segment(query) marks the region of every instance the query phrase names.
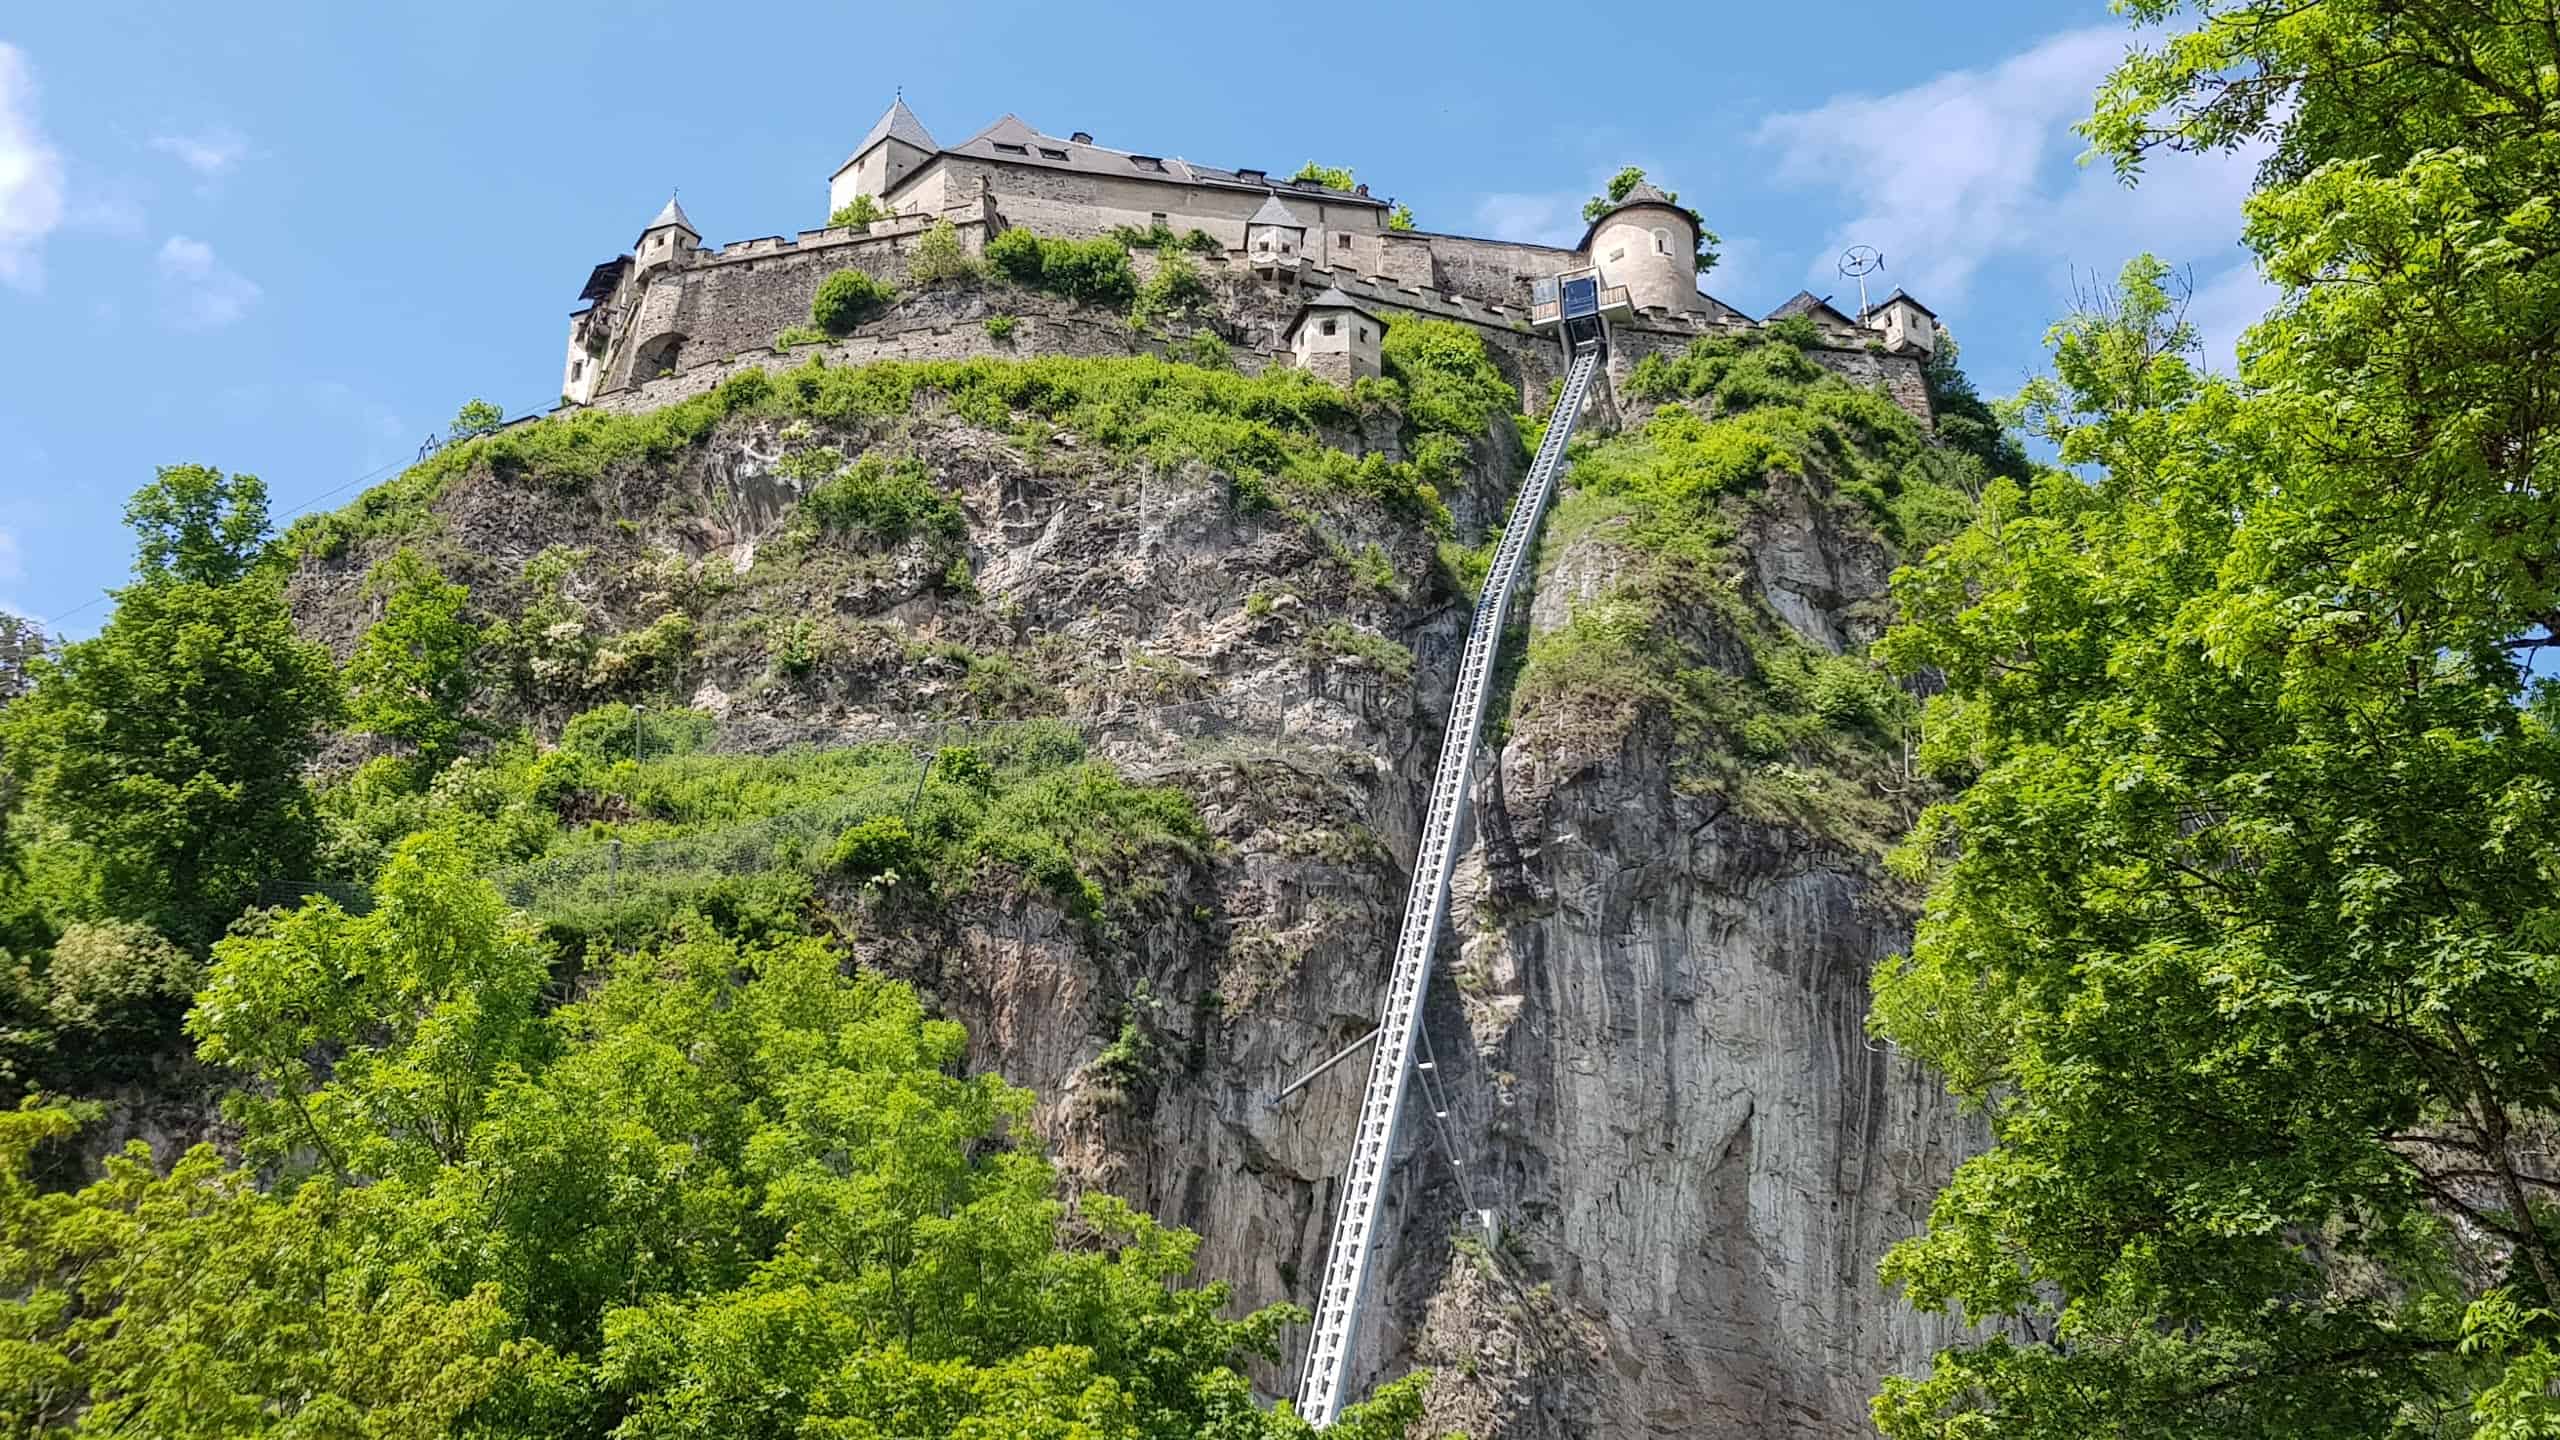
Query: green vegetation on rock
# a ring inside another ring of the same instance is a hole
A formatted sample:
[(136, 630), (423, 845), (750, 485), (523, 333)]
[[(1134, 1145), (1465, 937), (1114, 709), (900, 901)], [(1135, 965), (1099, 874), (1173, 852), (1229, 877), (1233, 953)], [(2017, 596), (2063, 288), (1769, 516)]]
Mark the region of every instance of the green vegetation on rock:
[(811, 301), (811, 320), (816, 327), (830, 336), (842, 336), (878, 312), (895, 298), (895, 288), (862, 270), (848, 268), (829, 275), (818, 287)]
[(1050, 292), (1077, 303), (1112, 309), (1126, 308), (1137, 295), (1138, 281), (1126, 247), (1113, 238), (1077, 240), (1040, 236), (1016, 227), (997, 234), (986, 246), (985, 260), (993, 274), (1026, 287)]

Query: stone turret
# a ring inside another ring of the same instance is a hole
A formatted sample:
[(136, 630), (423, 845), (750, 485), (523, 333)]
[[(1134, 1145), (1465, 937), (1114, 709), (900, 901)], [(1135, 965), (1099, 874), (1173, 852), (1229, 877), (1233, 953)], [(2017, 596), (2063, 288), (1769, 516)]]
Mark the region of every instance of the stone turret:
[(941, 148), (900, 97), (891, 104), (849, 158), (829, 179), (829, 209), (831, 214), (865, 194), (880, 199)]
[(634, 248), (635, 274), (642, 275), (670, 263), (683, 263), (700, 245), (700, 235), (672, 194), (664, 207), (642, 232)]
[(1363, 302), (1331, 286), (1307, 301), (1281, 337), (1290, 346), (1300, 368), (1340, 383), (1382, 374), (1382, 346), (1385, 322)]
[(1860, 318), (1865, 327), (1881, 333), (1887, 349), (1899, 353), (1915, 353), (1925, 356), (1933, 352), (1936, 326), (1935, 314), (1898, 287), (1890, 296), (1867, 307)]
[(1605, 286), (1625, 288), (1633, 307), (1684, 313), (1697, 308), (1696, 255), (1700, 228), (1691, 213), (1649, 182), (1640, 182), (1590, 226), (1580, 247), (1600, 271)]
[(1275, 192), (1249, 217), (1246, 227), (1246, 252), (1250, 263), (1259, 266), (1295, 264), (1304, 251), (1306, 225)]

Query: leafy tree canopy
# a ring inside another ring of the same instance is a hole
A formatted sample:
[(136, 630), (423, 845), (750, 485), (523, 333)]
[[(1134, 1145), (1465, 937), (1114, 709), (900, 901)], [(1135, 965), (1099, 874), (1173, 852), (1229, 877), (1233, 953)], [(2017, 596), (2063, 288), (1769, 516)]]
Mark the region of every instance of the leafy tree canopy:
[(358, 729), (411, 745), (431, 767), (449, 756), (465, 731), (464, 713), (475, 689), (474, 656), (482, 637), (466, 614), (468, 592), (404, 547), (368, 574), (367, 590), (382, 599), (381, 617), (363, 633), (345, 671), (350, 719)]
[[(25, 1179), (31, 1148), (73, 1124), (58, 1108), (0, 1114), (0, 1263), (13, 1298), (0, 1303), (0, 1411), (20, 1434), (258, 1435), (704, 1437), (1048, 1434), (1131, 1440), (1306, 1440), (1313, 1432), (1286, 1410), (1262, 1411), (1240, 1364), (1277, 1358), (1287, 1306), (1228, 1320), (1224, 1286), (1185, 1287), (1195, 1241), (1104, 1195), (1061, 1201), (1050, 1165), (1022, 1143), (1031, 1097), (992, 1076), (963, 1073), (964, 1035), (896, 981), (846, 974), (836, 953), (812, 938), (741, 944), (697, 915), (615, 963), (577, 1003), (542, 1014), (547, 955), (450, 841), (426, 834), (400, 847), (369, 916), (317, 900), (269, 929), (224, 941), (191, 1025), (206, 1059), (239, 1068), (252, 1082), (233, 1108), (252, 1153), (281, 1176), (269, 1189), (203, 1146), (164, 1172), (139, 1143), (86, 1190), (43, 1195)], [(1351, 1411), (1329, 1435), (1389, 1440), (1419, 1416), (1419, 1376)]]
[(1875, 1026), (1985, 1108), (1998, 1144), (1962, 1167), (1923, 1235), (1893, 1251), (1885, 1272), (1919, 1303), (2008, 1326), (1942, 1353), (1928, 1377), (1889, 1383), (1876, 1416), (1894, 1437), (2547, 1435), (2560, 1432), (2560, 1332), (2549, 1120), (2560, 1100), (2560, 912), (2552, 904), (2560, 697), (2526, 662), (2560, 636), (2560, 506), (2555, 506), (2549, 357), (2560, 344), (2560, 39), (2539, 7), (2412, 0), (2187, 4), (2140, 0), (2123, 8), (2153, 30), (2104, 86), (2085, 132), (2128, 175), (2162, 152), (2270, 142), (2246, 237), (2284, 297), (2246, 341), (2238, 380), (2200, 374), (2164, 268), (2147, 261), (2051, 334), (2052, 373), (2025, 393), (2020, 418), (2071, 469), (1993, 482), (1974, 526), (1898, 582), (1906, 621), (1887, 644), (1901, 664), (1944, 676), (1922, 758), (1963, 793), (1934, 809), (1912, 851), (1933, 889), (1912, 956), (1878, 975)]
[(1348, 193), (1354, 190), (1356, 182), (1353, 169), (1347, 167), (1329, 166), (1310, 160), (1290, 177), (1293, 182), (1318, 184), (1328, 189)]
[(299, 772), (340, 705), (336, 674), (326, 652), (296, 635), (275, 573), (259, 564), (268, 552), (264, 488), (254, 479), (187, 465), (167, 469), (127, 507), (140, 541), (137, 576), (98, 635), (28, 664), (33, 691), (0, 711), (0, 753), (21, 793), (20, 825), (48, 841), (60, 864), (43, 877), (63, 915), (138, 920), (191, 947), (211, 942), (255, 894), (260, 881), (308, 872), (311, 804)]

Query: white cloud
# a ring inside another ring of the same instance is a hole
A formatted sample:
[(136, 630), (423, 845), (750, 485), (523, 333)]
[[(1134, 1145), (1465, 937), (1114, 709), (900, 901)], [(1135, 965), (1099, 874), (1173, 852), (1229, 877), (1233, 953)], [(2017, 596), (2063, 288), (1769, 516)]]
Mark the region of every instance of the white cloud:
[(259, 286), (221, 263), (210, 245), (183, 235), (171, 235), (157, 254), (162, 281), (172, 294), (172, 314), (184, 328), (207, 329), (223, 327), (239, 319), (262, 293)]
[(2151, 167), (2139, 188), (2123, 188), (2103, 162), (2082, 169), (2070, 163), (2084, 146), (2070, 127), (2086, 113), (2090, 91), (2128, 49), (2128, 31), (2112, 25), (2063, 32), (1988, 68), (1949, 71), (1892, 94), (1836, 96), (1815, 109), (1773, 116), (1755, 137), (1776, 151), (1779, 176), (1795, 183), (1837, 190), (1855, 209), (1805, 271), (1817, 289), (1836, 289), (1835, 254), (1852, 243), (1874, 244), (1887, 256), (1887, 277), (1942, 310), (1960, 304), (1986, 264), (2018, 265), (2065, 300), (2072, 266), (2111, 277), (2121, 261), (2147, 249), (2173, 264), (2199, 263), (2222, 288), (2217, 300), (2238, 304), (2245, 288), (2225, 271), (2235, 262), (2240, 206), (2262, 152), (2183, 157)]
[(0, 284), (27, 291), (39, 288), (42, 280), (40, 254), (43, 240), (64, 218), (64, 183), (61, 156), (48, 142), (35, 121), (35, 77), (22, 51), (0, 42)]
[(1473, 218), (1486, 235), (1497, 239), (1560, 246), (1575, 245), (1586, 225), (1579, 211), (1584, 198), (1571, 192), (1489, 193), (1478, 198)]
[(209, 184), (224, 177), (249, 153), (246, 139), (232, 130), (218, 128), (197, 134), (172, 134), (155, 136), (149, 143), (152, 148), (172, 156)]

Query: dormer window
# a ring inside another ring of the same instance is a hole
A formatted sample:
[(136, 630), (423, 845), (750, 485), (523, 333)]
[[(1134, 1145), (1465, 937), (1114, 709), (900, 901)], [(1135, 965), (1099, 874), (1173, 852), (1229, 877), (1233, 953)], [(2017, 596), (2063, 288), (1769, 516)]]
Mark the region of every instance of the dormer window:
[(1068, 160), (1068, 153), (1062, 149), (1055, 149), (1048, 147), (1040, 147), (1040, 153), (1043, 158), (1060, 161)]
[(1161, 158), (1141, 155), (1132, 155), (1128, 158), (1133, 167), (1139, 170), (1154, 173), (1167, 173), (1166, 168)]
[(1002, 142), (994, 142), (994, 147), (997, 151), (1009, 154), (1027, 156), (1030, 150), (1025, 144)]

